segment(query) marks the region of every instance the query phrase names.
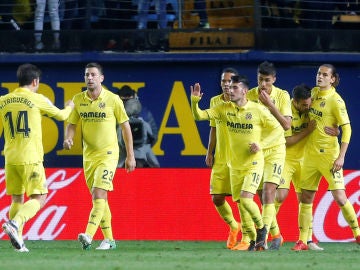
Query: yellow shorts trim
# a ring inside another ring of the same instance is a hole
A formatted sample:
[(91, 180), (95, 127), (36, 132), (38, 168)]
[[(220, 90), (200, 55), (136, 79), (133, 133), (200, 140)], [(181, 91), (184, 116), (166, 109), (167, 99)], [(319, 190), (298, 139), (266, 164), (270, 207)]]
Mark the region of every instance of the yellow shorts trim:
[(84, 161), (84, 173), (87, 185), (90, 191), (95, 187), (109, 191), (113, 190), (113, 181), (117, 166), (118, 160), (96, 160), (94, 161)]

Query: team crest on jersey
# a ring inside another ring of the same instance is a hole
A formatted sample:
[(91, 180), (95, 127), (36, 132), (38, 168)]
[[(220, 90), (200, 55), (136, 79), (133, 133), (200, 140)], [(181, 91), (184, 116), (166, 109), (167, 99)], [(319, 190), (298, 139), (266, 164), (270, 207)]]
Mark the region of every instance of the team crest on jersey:
[(100, 102), (98, 106), (99, 106), (100, 109), (104, 109), (105, 107), (105, 102)]
[(325, 107), (325, 101), (323, 101), (320, 103), (320, 107), (323, 107), (321, 108)]
[(251, 120), (252, 118), (252, 114), (251, 113), (247, 113), (245, 117), (246, 120)]

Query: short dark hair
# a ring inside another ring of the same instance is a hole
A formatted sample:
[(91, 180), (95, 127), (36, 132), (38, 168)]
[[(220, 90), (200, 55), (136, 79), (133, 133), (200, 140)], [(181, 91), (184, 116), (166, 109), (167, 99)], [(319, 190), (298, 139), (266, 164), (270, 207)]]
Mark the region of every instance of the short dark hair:
[(296, 85), (293, 89), (292, 93), (293, 99), (297, 101), (302, 100), (303, 100), (307, 99), (311, 97), (311, 88), (305, 84), (303, 83), (299, 85)]
[(92, 63), (88, 63), (85, 67), (86, 68), (97, 68), (100, 74), (102, 75), (104, 74), (103, 72), (103, 68), (99, 63), (91, 62)]
[(36, 66), (32, 64), (28, 63), (27, 63), (19, 66), (17, 70), (17, 76), (19, 84), (19, 86), (23, 86), (30, 85), (34, 79), (40, 79), (41, 75), (41, 70)]
[(263, 61), (258, 67), (257, 72), (263, 75), (269, 75), (276, 76), (276, 69), (273, 63), (267, 61)]
[(234, 75), (236, 76), (232, 76), (231, 79), (233, 83), (240, 83), (244, 84), (248, 89), (249, 87), (249, 82), (248, 78), (244, 75)]

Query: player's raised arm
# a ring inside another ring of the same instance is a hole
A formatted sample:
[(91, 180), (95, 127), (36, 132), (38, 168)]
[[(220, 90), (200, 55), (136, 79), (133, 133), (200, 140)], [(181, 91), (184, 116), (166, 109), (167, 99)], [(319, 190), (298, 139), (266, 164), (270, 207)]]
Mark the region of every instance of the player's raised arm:
[(205, 110), (201, 110), (198, 105), (199, 102), (203, 94), (201, 91), (201, 87), (199, 83), (195, 83), (195, 84), (190, 86), (191, 92), (191, 107), (193, 115), (195, 120), (209, 120), (209, 116), (207, 112)]
[(192, 85), (190, 86), (191, 90), (191, 94), (192, 96), (196, 96), (201, 98), (203, 94), (201, 91), (201, 87), (199, 83), (195, 83), (193, 87)]

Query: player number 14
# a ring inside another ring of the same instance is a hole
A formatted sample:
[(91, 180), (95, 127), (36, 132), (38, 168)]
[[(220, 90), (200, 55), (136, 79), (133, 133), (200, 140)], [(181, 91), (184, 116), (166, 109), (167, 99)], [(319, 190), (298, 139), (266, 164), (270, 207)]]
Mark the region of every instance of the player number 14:
[(12, 116), (13, 112), (10, 111), (5, 114), (5, 119), (9, 126), (9, 129), (11, 134), (11, 138), (15, 138), (15, 134), (23, 134), (24, 137), (29, 137), (30, 129), (28, 123), (28, 112), (26, 111), (18, 111), (16, 119), (16, 126), (14, 126), (13, 118)]

